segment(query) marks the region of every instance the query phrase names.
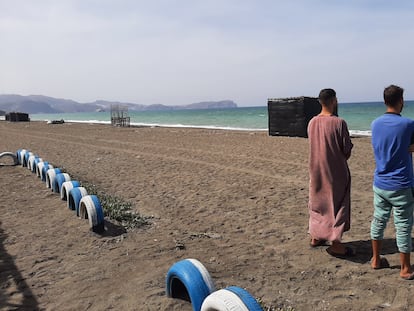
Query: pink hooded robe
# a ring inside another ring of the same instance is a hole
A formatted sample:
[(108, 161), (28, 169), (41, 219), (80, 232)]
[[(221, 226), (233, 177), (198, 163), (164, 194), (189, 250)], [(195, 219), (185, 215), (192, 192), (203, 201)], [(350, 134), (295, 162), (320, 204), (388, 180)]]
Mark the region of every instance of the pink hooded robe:
[(341, 241), (343, 232), (350, 230), (350, 194), (351, 178), (348, 166), (347, 161), (351, 154), (352, 144), (346, 122), (341, 118), (334, 116), (319, 116), (314, 117), (309, 123), (308, 128), (308, 133), (310, 149), (309, 160), (309, 174), (310, 178), (309, 191), (309, 232), (312, 237), (319, 240), (337, 241)]

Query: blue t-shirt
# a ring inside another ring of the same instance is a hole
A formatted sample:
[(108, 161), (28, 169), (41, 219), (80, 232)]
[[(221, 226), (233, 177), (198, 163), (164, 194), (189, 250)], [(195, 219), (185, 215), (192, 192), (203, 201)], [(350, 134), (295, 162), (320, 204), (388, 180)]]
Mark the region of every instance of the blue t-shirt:
[(372, 144), (376, 163), (376, 167), (374, 177), (374, 186), (384, 190), (389, 190), (394, 191), (409, 188), (414, 186), (413, 170), (412, 157), (408, 147), (413, 143), (412, 139), (414, 132), (414, 120), (403, 117), (399, 114), (387, 113), (373, 121), (371, 126), (372, 132)]

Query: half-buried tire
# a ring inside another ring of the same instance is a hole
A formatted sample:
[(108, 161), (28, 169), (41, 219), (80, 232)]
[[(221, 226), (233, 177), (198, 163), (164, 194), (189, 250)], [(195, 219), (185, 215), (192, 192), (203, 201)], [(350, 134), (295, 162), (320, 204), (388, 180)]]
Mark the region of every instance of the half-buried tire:
[(33, 155), (29, 157), (28, 162), (28, 166), (27, 166), (30, 171), (34, 173), (36, 172), (36, 165), (35, 167), (36, 162), (43, 161), (40, 157), (36, 155)]
[(27, 167), (28, 165), (28, 161), (30, 156), (34, 155), (35, 154), (29, 151), (26, 151), (24, 154), (22, 161), (23, 161), (22, 164), (23, 167)]
[(39, 163), (43, 162), (43, 159), (39, 157), (35, 158), (34, 162), (31, 169), (32, 169), (32, 172), (37, 174), (37, 168)]
[(81, 198), (80, 204), (79, 210), (80, 208), (79, 214), (80, 218), (89, 220), (89, 224), (92, 231), (99, 233), (104, 232), (104, 215), (102, 207), (100, 201), (96, 195), (88, 195)]
[(23, 166), (23, 164), (25, 153), (28, 151), (25, 149), (19, 149), (18, 152), (18, 156), (17, 154), (18, 158), (19, 164)]
[(53, 165), (52, 165), (47, 162), (43, 162), (48, 164), (44, 164), (43, 168), (42, 166), (41, 177), (41, 181), (46, 182), (47, 171), (54, 168)]
[(33, 154), (31, 155), (30, 155), (27, 161), (27, 167), (30, 171), (32, 170), (32, 166), (36, 157), (38, 157), (37, 155)]
[(166, 279), (166, 293), (168, 297), (181, 299), (192, 302), (193, 311), (200, 311), (201, 306), (205, 298), (215, 291), (215, 287), (211, 277), (206, 268), (202, 264), (202, 263), (195, 259), (185, 259), (174, 264), (168, 271)]
[(56, 174), (56, 175), (52, 184), (52, 191), (56, 193), (60, 193), (60, 190), (63, 183), (67, 181), (70, 181), (71, 179), (70, 175), (66, 173), (59, 173), (61, 174)]
[(82, 198), (83, 197), (88, 195), (87, 190), (83, 187), (78, 187), (74, 188), (69, 191), (68, 199), (67, 204), (68, 202), (68, 208), (76, 211), (76, 216), (79, 216), (79, 204)]
[(18, 149), (16, 153), (16, 155), (18, 163), (19, 164), (21, 165), (22, 163), (22, 153), (27, 151), (25, 150), (27, 149)]
[[(12, 165), (16, 165), (18, 164), (18, 160), (16, 156), (13, 152), (3, 152), (1, 153), (0, 154), (0, 159), (4, 157), (8, 157), (12, 159), (13, 163)], [(0, 165), (2, 165), (1, 162)]]
[(37, 177), (41, 178), (42, 174), (42, 170), (44, 166), (50, 164), (46, 161), (41, 161), (43, 162), (38, 162), (36, 165), (36, 173)]
[(254, 297), (248, 292), (242, 288), (234, 286), (232, 286), (217, 291), (208, 296), (204, 301), (201, 307), (201, 311), (264, 311)]
[(76, 181), (70, 180), (72, 181), (67, 181), (63, 182), (60, 191), (60, 195), (62, 200), (67, 201), (68, 199), (70, 190), (77, 187), (80, 187), (80, 183), (77, 181)]
[(55, 178), (57, 174), (61, 173), (61, 170), (58, 168), (50, 168), (52, 169), (48, 169), (46, 175), (46, 181), (45, 181), (47, 189), (48, 188), (52, 188)]

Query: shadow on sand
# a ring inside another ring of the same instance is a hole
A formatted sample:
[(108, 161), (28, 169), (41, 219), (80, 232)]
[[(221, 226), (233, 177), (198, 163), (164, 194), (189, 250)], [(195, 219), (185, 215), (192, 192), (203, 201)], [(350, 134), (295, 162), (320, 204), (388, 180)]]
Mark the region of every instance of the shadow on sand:
[(38, 302), (24, 278), (14, 263), (13, 257), (6, 252), (4, 244), (8, 237), (1, 227), (1, 221), (0, 224), (0, 310), (39, 310)]
[[(363, 264), (369, 263), (372, 257), (372, 253), (371, 240), (358, 240), (360, 241), (355, 241), (344, 243), (344, 245), (355, 249), (357, 253), (356, 256), (343, 258), (342, 259), (353, 262)], [(381, 254), (385, 256), (387, 255), (399, 253), (396, 243), (396, 240), (392, 238), (385, 238), (383, 242)], [(390, 269), (400, 269), (400, 265), (396, 266), (391, 266)], [(414, 246), (413, 249), (414, 251)]]
[(100, 236), (105, 237), (116, 237), (121, 235), (127, 233), (127, 231), (123, 226), (117, 225), (105, 219), (104, 228), (105, 226), (105, 231), (101, 233), (99, 233)]

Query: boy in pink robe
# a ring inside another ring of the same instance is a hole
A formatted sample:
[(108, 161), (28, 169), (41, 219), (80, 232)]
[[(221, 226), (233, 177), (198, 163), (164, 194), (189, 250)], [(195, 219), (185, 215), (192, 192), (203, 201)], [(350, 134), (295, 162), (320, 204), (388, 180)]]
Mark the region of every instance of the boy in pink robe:
[(351, 177), (347, 162), (351, 154), (352, 144), (346, 122), (334, 114), (337, 109), (337, 100), (335, 91), (331, 89), (322, 89), (319, 95), (319, 100), (322, 106), (322, 111), (309, 122), (308, 128), (309, 146), (310, 144), (309, 167), (310, 182), (309, 189), (309, 232), (311, 236), (311, 247), (325, 245), (325, 241), (331, 241), (331, 246), (326, 250), (329, 254), (340, 257), (345, 256), (355, 256), (355, 251), (341, 243), (343, 233), (350, 229), (350, 195)]

